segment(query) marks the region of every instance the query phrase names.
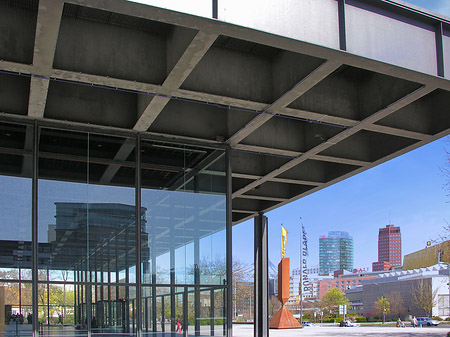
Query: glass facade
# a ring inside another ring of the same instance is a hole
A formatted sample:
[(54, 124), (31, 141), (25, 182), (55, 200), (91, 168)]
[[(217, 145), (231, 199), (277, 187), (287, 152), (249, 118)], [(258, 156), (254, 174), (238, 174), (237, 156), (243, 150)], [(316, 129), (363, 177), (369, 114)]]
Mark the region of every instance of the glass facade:
[(319, 268), (320, 274), (327, 274), (339, 270), (353, 271), (353, 239), (347, 232), (335, 231), (329, 231), (327, 237), (323, 236), (319, 238)]
[(0, 255), (0, 318), (0, 336), (18, 332), (20, 336), (31, 336), (34, 331), (44, 336), (135, 336), (140, 331), (145, 336), (181, 331), (186, 335), (226, 335), (227, 261), (227, 183), (225, 150), (219, 148), (126, 136), (66, 130), (33, 124), (26, 125), (0, 122), (0, 198), (1, 234)]

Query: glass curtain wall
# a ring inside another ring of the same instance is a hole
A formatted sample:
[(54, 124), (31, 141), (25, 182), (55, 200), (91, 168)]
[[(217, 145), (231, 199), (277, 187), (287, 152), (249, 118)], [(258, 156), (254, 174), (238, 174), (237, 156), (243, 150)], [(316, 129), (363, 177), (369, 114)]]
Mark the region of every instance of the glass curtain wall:
[(133, 335), (136, 331), (135, 312), (136, 274), (136, 243), (135, 182), (135, 139), (44, 128), (40, 128), (39, 140), (38, 248), (39, 302), (39, 318), (40, 330), (43, 335), (64, 335), (68, 333), (86, 336), (89, 330), (94, 335)]
[(32, 336), (31, 316), (32, 312), (32, 293), (31, 274), (32, 262), (31, 258), (32, 248), (32, 223), (31, 218), (32, 200), (31, 196), (32, 190), (32, 163), (33, 125), (23, 125), (0, 122), (0, 255), (0, 336)]
[(144, 335), (166, 332), (186, 332), (192, 335), (224, 335), (225, 316), (226, 252), (226, 195), (225, 158), (224, 151), (193, 146), (163, 142), (143, 141), (141, 148), (142, 210), (145, 210), (146, 220), (143, 227), (141, 251), (142, 261), (143, 306), (143, 329)]
[[(181, 333), (195, 335), (222, 336), (226, 334), (226, 194), (225, 153), (220, 149), (169, 142), (142, 140), (137, 154), (137, 137), (115, 136), (16, 123), (0, 122), (0, 231), (0, 336), (32, 336), (34, 316), (38, 321), (36, 328), (41, 336), (135, 336), (140, 327), (145, 335)], [(38, 141), (36, 181), (38, 197), (33, 201), (33, 156), (35, 137)], [(37, 279), (32, 279), (33, 250), (37, 251)], [(33, 204), (37, 206), (37, 223), (32, 220)], [(136, 181), (141, 181), (141, 195), (136, 193)], [(33, 298), (37, 299), (36, 312), (32, 312)], [(135, 208), (140, 195), (141, 205)], [(33, 235), (33, 222), (37, 229)]]

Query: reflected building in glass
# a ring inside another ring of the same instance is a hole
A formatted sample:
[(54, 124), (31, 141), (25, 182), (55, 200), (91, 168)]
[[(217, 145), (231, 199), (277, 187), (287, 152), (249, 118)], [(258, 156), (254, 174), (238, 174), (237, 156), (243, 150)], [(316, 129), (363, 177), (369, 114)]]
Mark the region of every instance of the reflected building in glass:
[[(0, 264), (0, 304), (7, 318), (1, 329), (7, 333), (17, 321), (21, 336), (32, 336), (33, 314), (37, 316), (40, 334), (58, 335), (62, 326), (65, 335), (136, 335), (139, 329), (144, 335), (175, 332), (178, 320), (188, 334), (224, 335), (226, 331), (226, 293), (227, 289), (226, 254), (226, 193), (225, 151), (219, 148), (66, 130), (15, 123), (0, 122), (0, 140), (10, 149), (0, 154), (2, 158), (0, 181), (2, 186), (0, 212), (3, 219)], [(37, 132), (39, 136), (35, 155), (14, 152), (14, 148), (22, 146), (29, 136), (32, 142)]]

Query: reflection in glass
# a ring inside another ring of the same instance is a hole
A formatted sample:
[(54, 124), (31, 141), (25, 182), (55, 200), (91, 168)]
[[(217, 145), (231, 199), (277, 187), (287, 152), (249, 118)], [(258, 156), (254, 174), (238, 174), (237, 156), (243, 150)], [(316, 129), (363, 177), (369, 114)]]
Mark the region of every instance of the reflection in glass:
[(31, 191), (32, 156), (30, 151), (24, 151), (24, 146), (27, 141), (29, 148), (32, 143), (33, 135), (33, 128), (29, 126), (5, 123), (0, 123), (0, 187), (0, 244), (1, 248), (0, 257), (0, 279), (31, 280), (31, 210), (32, 206)]
[(32, 300), (31, 295), (31, 273), (32, 261), (31, 257), (32, 247), (31, 213), (32, 205), (31, 193), (32, 185), (32, 158), (31, 149), (33, 137), (33, 126), (0, 122), (0, 248), (0, 287), (0, 335), (10, 335), (31, 336), (32, 332), (31, 324), (28, 324), (27, 318), (31, 311)]
[[(95, 334), (126, 334), (132, 335), (136, 333), (136, 315), (135, 286), (129, 286), (136, 281), (136, 230), (134, 150), (134, 141), (127, 138), (104, 136), (78, 132), (70, 132), (43, 128), (40, 133), (39, 154), (39, 222), (38, 226), (39, 256), (39, 274), (40, 286), (49, 294), (47, 310), (42, 303), (42, 318), (50, 331), (59, 324), (64, 326), (66, 330), (73, 330)], [(73, 297), (72, 307), (65, 306), (70, 315), (60, 312), (55, 323), (55, 314), (51, 311), (52, 305), (62, 309), (52, 302), (52, 296), (66, 286), (70, 290), (69, 294)], [(142, 209), (142, 222), (145, 227), (145, 209)]]
[[(135, 203), (136, 159), (135, 147), (137, 139), (40, 127), (35, 130), (39, 140), (37, 180), (37, 272), (37, 309), (38, 329), (41, 336), (104, 335), (136, 336), (138, 314), (142, 319), (142, 329), (146, 335), (158, 332), (175, 333), (178, 322), (189, 331), (198, 335), (223, 335), (224, 293), (226, 286), (226, 229), (225, 159), (223, 150), (165, 142), (144, 140), (141, 145), (141, 201), (138, 228)], [(5, 321), (0, 319), (0, 334), (31, 336), (32, 302), (32, 183), (34, 126), (0, 123), (0, 216), (2, 220), (0, 227), (0, 318), (5, 308)], [(137, 311), (136, 285), (142, 282), (141, 311)], [(135, 251), (140, 246), (141, 261)], [(22, 323), (18, 332), (10, 332)]]
[[(143, 309), (143, 325), (145, 332), (175, 332), (177, 328), (176, 322), (182, 320), (190, 334), (213, 334), (220, 323), (220, 335), (223, 331), (223, 313), (214, 309), (215, 292), (222, 293), (226, 283), (226, 229), (225, 160), (224, 151), (194, 146), (148, 141), (143, 141), (141, 152), (142, 169), (141, 174), (143, 187), (141, 191), (142, 208), (146, 210), (146, 225), (144, 231), (149, 237), (142, 240), (142, 282), (149, 285), (143, 287), (143, 293), (155, 295), (144, 300)], [(202, 292), (201, 286), (214, 285), (211, 291)], [(183, 308), (183, 303), (188, 305), (186, 312)], [(210, 309), (204, 309), (207, 301)], [(220, 314), (216, 321), (215, 314)]]
[(32, 313), (31, 282), (12, 282), (0, 282), (0, 315), (1, 313), (0, 332), (0, 336), (31, 336), (32, 332), (31, 315)]

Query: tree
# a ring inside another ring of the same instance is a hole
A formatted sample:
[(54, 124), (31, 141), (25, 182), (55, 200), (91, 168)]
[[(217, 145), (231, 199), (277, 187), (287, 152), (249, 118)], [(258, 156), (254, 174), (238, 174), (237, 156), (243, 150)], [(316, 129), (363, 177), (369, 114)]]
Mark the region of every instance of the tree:
[(381, 296), (383, 297), (377, 299), (374, 303), (375, 314), (379, 315), (383, 315), (383, 325), (385, 322), (385, 316), (390, 313), (390, 304), (388, 300), (385, 297)]
[[(242, 314), (244, 319), (253, 319), (253, 294), (254, 288), (253, 281), (253, 272), (251, 266), (243, 263), (238, 260), (233, 260), (232, 267), (233, 301), (233, 305), (235, 316), (237, 316), (238, 308)], [(226, 281), (226, 264), (224, 259), (209, 260), (203, 257), (197, 267), (194, 265), (187, 270), (187, 274), (194, 276), (197, 269), (203, 284), (222, 284), (225, 279)], [(220, 294), (215, 303), (221, 303)]]
[(421, 309), (425, 312), (427, 316), (431, 317), (433, 307), (436, 305), (436, 301), (437, 293), (438, 289), (432, 292), (431, 280), (419, 280), (416, 286), (412, 292), (412, 301), (415, 306)]
[(329, 291), (325, 293), (321, 301), (320, 302), (320, 309), (330, 315), (335, 314), (336, 314), (336, 318), (338, 316), (339, 312), (339, 305), (348, 305), (349, 301), (342, 292), (340, 292), (338, 288), (334, 288)]
[(389, 301), (390, 305), (390, 312), (398, 318), (399, 317), (403, 316), (406, 312), (406, 306), (404, 305), (404, 301), (399, 292), (392, 292), (385, 297)]

